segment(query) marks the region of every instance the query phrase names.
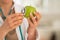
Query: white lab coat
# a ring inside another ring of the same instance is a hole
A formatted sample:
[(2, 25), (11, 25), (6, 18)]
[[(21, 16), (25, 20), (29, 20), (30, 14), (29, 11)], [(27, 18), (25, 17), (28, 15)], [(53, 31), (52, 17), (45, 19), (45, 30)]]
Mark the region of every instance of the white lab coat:
[[(28, 22), (26, 18), (24, 18), (23, 21), (24, 22), (20, 25), (22, 30), (23, 36), (26, 38), (23, 40), (27, 40), (28, 34), (27, 35), (27, 31), (29, 24), (28, 26)], [(19, 25), (16, 29), (16, 33), (18, 37), (18, 40), (21, 40), (20, 30), (19, 29)], [(1, 17), (0, 15), (0, 28), (4, 22)], [(38, 35), (36, 40), (39, 40), (39, 36)], [(38, 32), (38, 30), (36, 31)], [(16, 11), (16, 10), (15, 9), (15, 11)], [(38, 33), (38, 34), (39, 34), (40, 33)]]

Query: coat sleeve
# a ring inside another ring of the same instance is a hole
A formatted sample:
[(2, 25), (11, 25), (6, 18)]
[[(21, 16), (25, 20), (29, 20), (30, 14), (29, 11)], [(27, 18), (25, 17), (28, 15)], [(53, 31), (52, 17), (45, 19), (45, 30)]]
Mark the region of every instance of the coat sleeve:
[[(27, 40), (28, 36), (27, 30), (29, 26), (27, 19), (25, 17), (24, 22), (25, 32), (24, 36), (25, 34), (25, 40)], [(38, 28), (36, 28), (37, 32), (36, 40), (40, 40), (40, 33)]]
[(36, 40), (40, 40), (40, 33), (38, 28), (36, 28), (37, 32)]

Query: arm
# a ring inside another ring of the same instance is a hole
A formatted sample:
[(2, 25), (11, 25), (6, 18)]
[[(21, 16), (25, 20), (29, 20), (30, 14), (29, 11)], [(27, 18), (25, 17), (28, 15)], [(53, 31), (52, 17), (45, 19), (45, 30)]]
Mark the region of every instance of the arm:
[(36, 40), (37, 34), (36, 28), (39, 23), (39, 21), (41, 17), (39, 13), (37, 12), (35, 12), (33, 17), (32, 13), (30, 14), (30, 18), (28, 18), (29, 25), (28, 32), (28, 38), (26, 39), (31, 40)]
[(6, 31), (5, 27), (0, 27), (0, 40), (4, 40), (3, 39), (7, 33), (7, 29)]
[[(28, 31), (28, 40), (36, 40), (37, 32), (36, 29), (30, 30)], [(32, 28), (31, 28), (32, 29)]]

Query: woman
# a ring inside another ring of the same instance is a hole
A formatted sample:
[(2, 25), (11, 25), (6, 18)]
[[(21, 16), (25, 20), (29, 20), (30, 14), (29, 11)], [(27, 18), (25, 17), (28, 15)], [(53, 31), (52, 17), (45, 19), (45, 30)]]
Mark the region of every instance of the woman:
[[(34, 12), (34, 14), (36, 17), (36, 18), (31, 14), (30, 13), (30, 18), (28, 18), (28, 24), (29, 24), (27, 32), (28, 34), (27, 38), (25, 39), (26, 36), (22, 35), (24, 36), (23, 38), (21, 34), (20, 36), (22, 37), (19, 39), (17, 35), (19, 34), (16, 33), (16, 29), (18, 26), (19, 28), (22, 23), (24, 18), (24, 15), (22, 13), (18, 14), (20, 13), (15, 13), (14, 11), (14, 7), (13, 10), (11, 9), (13, 5), (13, 0), (0, 0), (0, 10), (1, 8), (0, 13), (0, 23), (1, 21), (0, 28), (0, 40), (3, 40), (5, 36), (6, 40), (37, 40), (36, 39), (36, 32), (37, 34), (36, 28), (38, 24), (40, 18), (40, 14), (38, 12)], [(24, 33), (25, 35), (26, 31), (22, 28), (23, 29), (23, 33), (22, 34)], [(25, 27), (27, 26), (22, 25)], [(3, 23), (2, 21), (3, 19)], [(30, 21), (30, 19), (31, 19), (31, 20)], [(22, 27), (22, 26), (21, 25), (21, 27)], [(21, 33), (21, 32), (20, 31), (20, 33)]]

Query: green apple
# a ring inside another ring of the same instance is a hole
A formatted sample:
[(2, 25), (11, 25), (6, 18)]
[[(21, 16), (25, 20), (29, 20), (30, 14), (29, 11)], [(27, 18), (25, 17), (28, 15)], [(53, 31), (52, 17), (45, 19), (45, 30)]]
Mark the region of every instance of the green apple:
[(26, 6), (25, 9), (25, 16), (26, 18), (30, 17), (30, 13), (32, 13), (33, 14), (36, 10), (37, 9), (31, 6)]

